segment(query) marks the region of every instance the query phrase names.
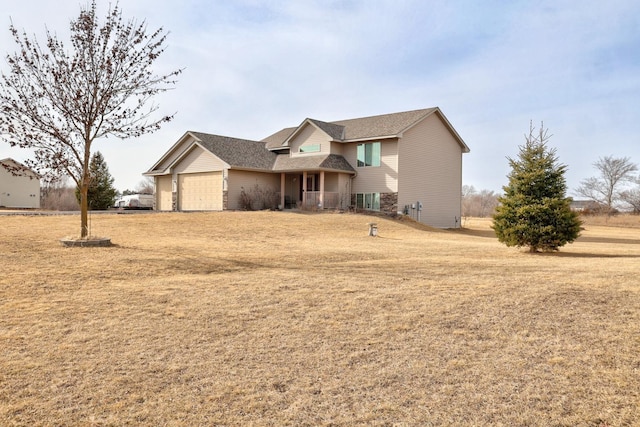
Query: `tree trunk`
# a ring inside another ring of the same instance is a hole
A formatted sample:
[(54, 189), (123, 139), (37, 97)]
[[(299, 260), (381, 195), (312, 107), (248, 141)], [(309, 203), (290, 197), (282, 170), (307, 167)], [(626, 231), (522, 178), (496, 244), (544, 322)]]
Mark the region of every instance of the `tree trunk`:
[(82, 176), (80, 190), (81, 229), (80, 238), (82, 239), (87, 238), (89, 234), (88, 221), (88, 191), (90, 180), (89, 164), (90, 160), (90, 140), (85, 140), (84, 164), (82, 166)]
[(88, 184), (84, 178), (82, 184), (80, 191), (81, 198), (80, 196), (81, 223), (81, 227), (80, 238), (82, 239), (87, 238), (89, 233), (88, 224)]

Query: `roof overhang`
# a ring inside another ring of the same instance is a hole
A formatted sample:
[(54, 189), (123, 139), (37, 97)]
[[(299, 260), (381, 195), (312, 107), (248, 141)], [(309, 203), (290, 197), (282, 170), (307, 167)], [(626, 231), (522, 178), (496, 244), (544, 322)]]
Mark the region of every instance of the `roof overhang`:
[(42, 178), (42, 176), (30, 168), (23, 164), (11, 158), (0, 159), (0, 169), (3, 169), (15, 176), (20, 176), (27, 177), (31, 179), (38, 179)]
[(350, 139), (346, 139), (342, 141), (338, 142), (345, 143), (361, 142), (370, 141), (374, 141), (392, 139), (397, 139), (402, 137), (402, 133), (397, 135), (373, 136), (369, 137), (367, 137)]
[(290, 136), (285, 139), (281, 145), (282, 148), (289, 148), (291, 140), (295, 139), (296, 136), (308, 125), (310, 125), (324, 133), (329, 139), (330, 141), (335, 142), (343, 142), (340, 140), (336, 140), (324, 130), (315, 123), (310, 118), (306, 118), (295, 130)]
[[(152, 176), (165, 175), (171, 172), (171, 170), (196, 148), (200, 148), (204, 152), (216, 157), (216, 156), (200, 144), (200, 139), (192, 133), (188, 131), (178, 140), (152, 168), (143, 174), (145, 176)], [(162, 169), (157, 169), (171, 154), (175, 153), (178, 148), (188, 140), (188, 138), (193, 138), (192, 143), (187, 145), (180, 154), (178, 154), (172, 162)], [(228, 164), (220, 159), (225, 164), (226, 168), (231, 168)]]
[[(162, 174), (169, 168), (158, 169), (161, 164), (183, 144), (185, 140), (189, 137), (193, 138), (195, 140), (199, 139), (189, 131), (186, 131), (169, 149), (165, 153), (147, 172), (143, 173), (143, 175), (155, 175)], [(162, 173), (157, 173), (160, 171)]]
[[(442, 112), (439, 107), (435, 107), (433, 111), (426, 115), (419, 122), (422, 121), (433, 114), (437, 114), (439, 118), (443, 121), (445, 125), (454, 137), (458, 142), (462, 149), (462, 153), (469, 153), (470, 149), (445, 116)], [(418, 121), (403, 131), (403, 132), (410, 128), (414, 126), (418, 123)]]

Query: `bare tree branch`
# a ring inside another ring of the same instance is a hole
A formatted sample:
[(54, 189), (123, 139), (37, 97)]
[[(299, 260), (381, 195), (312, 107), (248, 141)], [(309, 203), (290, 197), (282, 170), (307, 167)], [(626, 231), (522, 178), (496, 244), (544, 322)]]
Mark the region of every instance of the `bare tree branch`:
[(42, 175), (53, 177), (67, 174), (81, 190), (81, 237), (87, 237), (86, 196), (89, 181), (88, 167), (93, 140), (111, 135), (122, 139), (136, 137), (156, 131), (175, 115), (154, 117), (159, 107), (151, 101), (158, 94), (174, 88), (180, 69), (162, 76), (153, 73), (152, 66), (165, 49), (166, 34), (162, 28), (149, 33), (145, 21), (124, 20), (118, 5), (109, 9), (104, 24), (100, 25), (94, 0), (71, 23), (70, 49), (47, 29), (45, 46), (17, 30), (11, 21), (10, 30), (18, 50), (6, 56), (9, 72), (0, 74), (0, 138), (12, 146), (32, 149), (35, 158), (26, 163)]
[(599, 176), (595, 177), (591, 177), (581, 181), (581, 185), (575, 190), (575, 194), (589, 199), (604, 205), (610, 214), (621, 199), (622, 187), (634, 179), (633, 173), (638, 170), (638, 166), (631, 161), (629, 157), (617, 158), (610, 156), (606, 156), (598, 159), (593, 165), (599, 171)]

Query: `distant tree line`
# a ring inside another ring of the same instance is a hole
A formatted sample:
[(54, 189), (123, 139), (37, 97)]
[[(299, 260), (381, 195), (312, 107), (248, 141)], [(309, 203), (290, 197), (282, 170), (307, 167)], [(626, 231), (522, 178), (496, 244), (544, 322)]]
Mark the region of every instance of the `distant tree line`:
[[(581, 181), (579, 187), (574, 190), (573, 194), (577, 197), (593, 202), (583, 213), (611, 215), (621, 210), (629, 210), (636, 214), (640, 214), (640, 183), (639, 166), (628, 157), (603, 156), (592, 164), (598, 174)], [(485, 217), (492, 216), (499, 203), (500, 194), (490, 190), (478, 190), (472, 185), (462, 185), (462, 217)]]
[(462, 185), (462, 217), (488, 217), (492, 215), (498, 203), (498, 197), (500, 196), (493, 191), (484, 189), (479, 191), (472, 185)]

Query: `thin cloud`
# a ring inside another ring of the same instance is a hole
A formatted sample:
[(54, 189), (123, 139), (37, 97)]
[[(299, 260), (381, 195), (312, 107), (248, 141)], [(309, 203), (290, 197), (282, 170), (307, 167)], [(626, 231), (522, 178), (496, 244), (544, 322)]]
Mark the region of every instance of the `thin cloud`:
[[(635, 1), (581, 2), (578, 8), (573, 1), (512, 2), (388, 1), (254, 1), (214, 2), (187, 0), (177, 9), (173, 4), (134, 0), (121, 5), (125, 16), (145, 19), (152, 30), (162, 26), (170, 32), (167, 50), (158, 62), (158, 72), (185, 67), (176, 89), (157, 99), (163, 112), (179, 112), (175, 120), (157, 133), (134, 141), (102, 140), (95, 146), (104, 154), (119, 189), (132, 188), (142, 179), (141, 174), (188, 129), (258, 140), (283, 127), (296, 125), (306, 117), (333, 120), (439, 105), (473, 151), (464, 157), (463, 181), (480, 189), (500, 190), (509, 171), (505, 156), (514, 156), (531, 119), (537, 126), (542, 120), (554, 136), (549, 143), (557, 148), (561, 161), (569, 166), (568, 180), (571, 188), (593, 173), (591, 165), (601, 155), (629, 156), (640, 164), (640, 112), (636, 106), (640, 95), (640, 58), (636, 52), (640, 42), (640, 6)], [(47, 26), (64, 32), (80, 8), (73, 2), (60, 5), (39, 0), (26, 5), (18, 3), (4, 6), (17, 24), (31, 32)], [(9, 33), (0, 30), (0, 45), (12, 49)], [(21, 156), (0, 145), (0, 157)]]

